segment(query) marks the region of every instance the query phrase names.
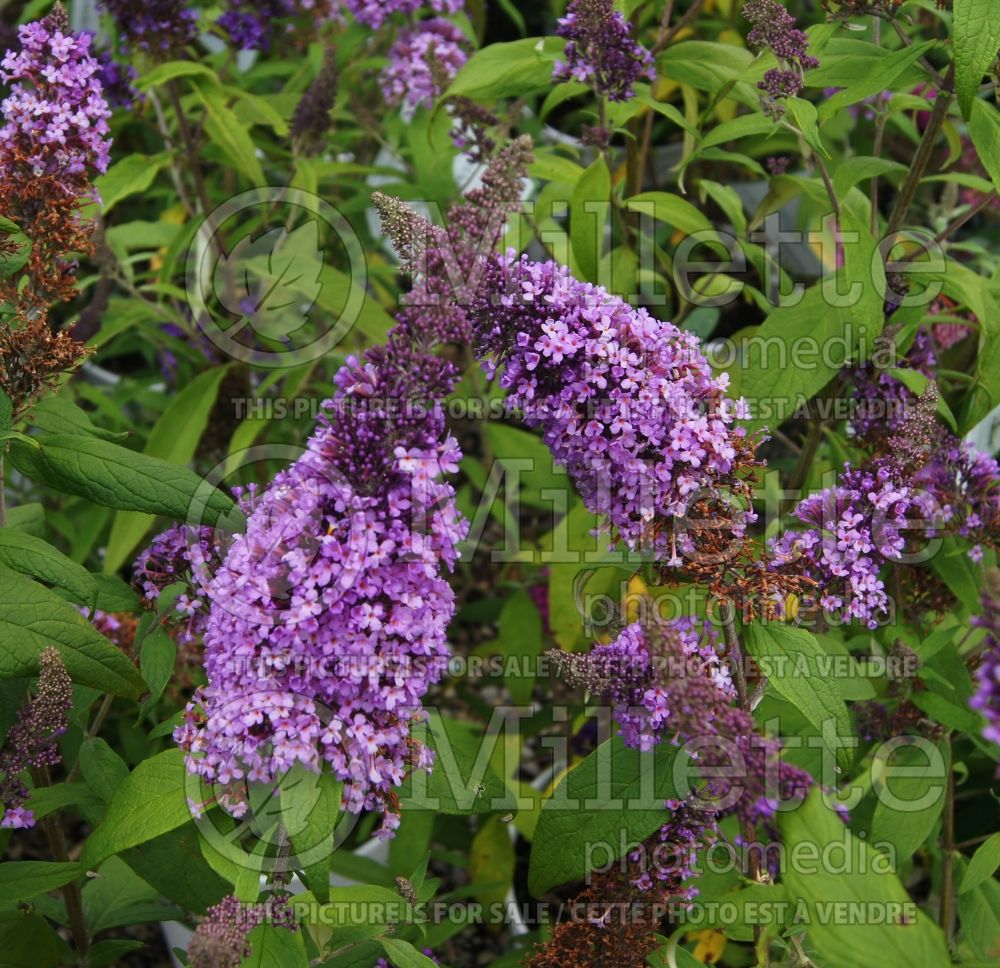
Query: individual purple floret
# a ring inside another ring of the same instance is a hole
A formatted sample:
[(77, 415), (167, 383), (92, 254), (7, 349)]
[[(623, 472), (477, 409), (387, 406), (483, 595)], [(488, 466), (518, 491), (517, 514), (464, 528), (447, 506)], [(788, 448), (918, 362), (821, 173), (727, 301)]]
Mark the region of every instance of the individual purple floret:
[(700, 349), (697, 337), (630, 305), (601, 287), (574, 279), (569, 269), (554, 262), (538, 263), (511, 253), (490, 259), (480, 293), (473, 299), (474, 345), (490, 376), (502, 365), (501, 386), (509, 391), (508, 401), (530, 427), (539, 428), (555, 459), (567, 468), (588, 509), (605, 516), (615, 536), (630, 549), (651, 550), (672, 563), (681, 563), (662, 519), (684, 514), (693, 498), (715, 493), (717, 482), (732, 471), (744, 430), (735, 426), (737, 416), (746, 416), (745, 404), (725, 400), (728, 375), (716, 376)]
[(72, 698), (72, 683), (57, 649), (49, 647), (40, 654), (40, 671), (36, 694), (20, 711), (16, 721), (7, 734), (6, 743), (0, 754), (0, 802), (4, 811), (0, 824), (4, 828), (26, 828), (34, 826), (35, 819), (31, 810), (24, 809), (23, 805), (30, 793), (21, 776), (28, 768), (43, 768), (59, 763), (59, 753), (55, 740), (66, 731)]
[(614, 101), (629, 101), (634, 95), (634, 84), (641, 79), (655, 79), (652, 54), (632, 37), (632, 27), (621, 13), (615, 9), (612, 0), (571, 0), (564, 17), (558, 20), (557, 34), (566, 39), (565, 60), (556, 63), (553, 78), (559, 81), (575, 81), (586, 84), (599, 96)]
[(415, 13), (426, 7), (439, 14), (454, 14), (462, 9), (464, 0), (344, 0), (344, 5), (358, 22), (374, 28), (380, 28), (394, 13), (410, 14)]
[(430, 106), (467, 60), (467, 40), (461, 30), (449, 21), (439, 18), (419, 22), (416, 27), (403, 30), (389, 52), (389, 63), (379, 76), (387, 102), (402, 105), (412, 110), (422, 106)]

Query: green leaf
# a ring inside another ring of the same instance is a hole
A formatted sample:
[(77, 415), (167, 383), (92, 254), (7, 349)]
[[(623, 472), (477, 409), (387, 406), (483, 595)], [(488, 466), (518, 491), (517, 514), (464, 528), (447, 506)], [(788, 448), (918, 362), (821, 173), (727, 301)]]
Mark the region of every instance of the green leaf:
[(186, 793), (184, 755), (181, 750), (173, 748), (143, 760), (121, 784), (115, 794), (102, 821), (87, 840), (81, 861), (87, 869), (94, 869), (106, 858), (159, 836), (182, 825), (191, 819)]
[(30, 534), (4, 527), (0, 529), (0, 565), (55, 587), (64, 589), (78, 604), (93, 604), (97, 589), (94, 579), (83, 567), (45, 541)]
[(647, 211), (651, 206), (654, 219), (671, 225), (687, 234), (707, 232), (714, 238), (716, 234), (711, 222), (703, 212), (685, 199), (679, 196), (664, 192), (652, 191), (634, 195), (627, 200), (627, 207), (633, 211)]
[[(727, 44), (703, 41), (687, 40), (685, 42), (672, 45), (657, 57), (658, 72), (671, 79), (699, 90), (714, 92), (739, 79), (754, 61), (754, 55), (746, 49)], [(752, 107), (759, 100), (752, 93), (747, 97), (739, 98)]]
[(663, 801), (675, 795), (673, 772), (675, 750), (665, 744), (648, 753), (626, 747), (620, 738), (615, 737), (600, 746), (568, 774), (543, 804), (533, 838), (529, 870), (529, 889), (538, 898), (555, 886), (581, 879), (588, 873), (588, 863), (608, 864), (649, 836), (664, 823)]
[(833, 181), (835, 193), (838, 197), (842, 197), (855, 185), (864, 180), (884, 176), (890, 173), (902, 173), (907, 170), (906, 166), (898, 162), (887, 159), (867, 156), (854, 156), (847, 159), (838, 167), (833, 175)]
[(319, 774), (312, 773), (296, 786), (287, 787), (283, 780), (281, 798), (282, 821), (288, 833), (297, 862), (304, 874), (306, 884), (318, 900), (325, 903), (329, 896), (330, 858), (337, 845), (334, 832), (341, 814), (343, 784), (325, 770)]
[(76, 959), (68, 947), (41, 915), (33, 912), (17, 912), (0, 915), (0, 948), (3, 968), (57, 968), (74, 963)]
[(176, 659), (177, 649), (176, 643), (162, 627), (156, 626), (143, 641), (140, 654), (140, 670), (149, 690), (149, 695), (140, 710), (140, 717), (144, 716), (154, 707), (172, 676)]
[(127, 434), (108, 431), (98, 427), (92, 421), (89, 414), (64, 396), (46, 396), (31, 407), (27, 415), (27, 420), (31, 425), (51, 434), (66, 434), (98, 437), (102, 439), (119, 442), (127, 438)]
[(962, 935), (971, 947), (974, 955), (994, 965), (1000, 953), (1000, 882), (992, 878), (986, 878), (973, 888), (959, 893), (957, 901), (958, 912)]
[(227, 105), (225, 95), (215, 86), (203, 83), (199, 80), (193, 83), (193, 87), (206, 110), (205, 119), (205, 130), (209, 138), (223, 153), (232, 165), (258, 187), (265, 186), (265, 177), (259, 161), (256, 156), (256, 147), (247, 127), (243, 125)]
[[(854, 316), (851, 309), (827, 305), (821, 284), (808, 288), (797, 304), (775, 308), (753, 333), (744, 353), (730, 372), (733, 378), (732, 397), (747, 397), (752, 415), (747, 424), (751, 430), (766, 426), (776, 429), (835, 377), (852, 351), (848, 336)], [(790, 361), (796, 347), (812, 348), (807, 362), (796, 365)]]
[(306, 968), (309, 964), (301, 931), (293, 931), (263, 923), (252, 930), (247, 939), (252, 952), (241, 964), (241, 968)]
[(469, 859), (469, 871), (472, 883), (476, 890), (476, 898), (486, 907), (503, 903), (510, 889), (513, 880), (515, 865), (515, 852), (509, 825), (487, 816), (483, 821), (471, 844)]
[(82, 891), (83, 908), (91, 934), (128, 925), (177, 919), (181, 913), (177, 908), (162, 901), (158, 892), (144, 881), (119, 858), (113, 857), (102, 863), (96, 875), (88, 880)]
[(129, 953), (143, 948), (145, 944), (141, 941), (118, 939), (107, 939), (94, 944), (88, 949), (87, 958), (87, 968), (109, 968), (113, 965), (119, 964), (122, 958)]
[(997, 19), (997, 10), (992, 0), (953, 0), (953, 26), (955, 77), (955, 89), (963, 115), (968, 120), (983, 77), (990, 70), (1000, 49), (1000, 23)]
[(504, 678), (513, 701), (516, 705), (525, 705), (530, 702), (535, 680), (534, 670), (532, 664), (541, 653), (543, 634), (541, 616), (531, 596), (524, 589), (518, 589), (505, 603), (499, 619), (498, 643), (507, 659), (513, 661), (514, 666)]
[[(568, 475), (556, 469), (551, 451), (536, 434), (495, 421), (488, 421), (484, 428), (488, 442), (497, 461), (505, 471), (505, 487), (516, 482), (520, 485), (517, 498), (525, 504), (551, 511), (557, 495), (552, 492), (568, 492), (571, 488)], [(512, 495), (507, 493), (507, 500), (510, 504)]]
[[(814, 789), (799, 808), (778, 814), (780, 832), (789, 858), (799, 858), (788, 863), (781, 876), (790, 896), (804, 904), (808, 940), (826, 963), (854, 968), (884, 968), (888, 965), (905, 965), (909, 968), (939, 968), (950, 963), (943, 933), (924, 910), (884, 925), (878, 917), (865, 921), (830, 916), (838, 901), (864, 909), (909, 911), (914, 907), (908, 893), (888, 866), (886, 859), (852, 834), (835, 811), (825, 806), (819, 791)], [(822, 858), (835, 856), (844, 859), (834, 868)]]
[(106, 216), (117, 203), (130, 196), (147, 191), (160, 171), (170, 163), (169, 155), (162, 153), (153, 156), (138, 154), (127, 155), (114, 163), (106, 173), (96, 178), (94, 183), (101, 200), (103, 212)]
[(824, 122), (844, 108), (891, 89), (894, 82), (934, 45), (936, 41), (928, 41), (892, 51), (880, 51), (880, 57), (856, 57), (856, 65), (849, 83), (841, 90), (821, 102), (818, 111), (819, 122)]
[[(935, 826), (944, 806), (947, 782), (945, 777), (939, 773), (935, 775), (934, 762), (921, 748), (901, 747), (893, 753), (889, 767), (891, 774), (881, 780), (883, 788), (878, 797), (872, 820), (869, 842), (893, 844), (893, 858), (897, 870), (925, 843)], [(890, 805), (891, 798), (900, 801), (899, 806)]]
[(0, 679), (37, 675), (39, 654), (47, 647), (56, 646), (74, 682), (131, 699), (138, 698), (145, 690), (145, 684), (127, 657), (101, 634), (71, 605), (42, 585), (9, 571), (0, 570)]
[(381, 940), (382, 947), (392, 964), (398, 968), (433, 968), (437, 963), (419, 951), (410, 943), (402, 940), (385, 938)]
[(135, 86), (141, 91), (146, 91), (181, 77), (197, 77), (202, 78), (211, 83), (217, 83), (217, 76), (211, 69), (204, 65), (192, 60), (166, 62), (158, 65), (137, 81)]
[(415, 739), (435, 751), (435, 761), (429, 776), (423, 771), (414, 771), (399, 790), (404, 809), (431, 810), (444, 814), (486, 813), (510, 808), (513, 798), (505, 783), (489, 766), (491, 744), (497, 737), (487, 738), (476, 724), (447, 718), (433, 712), (426, 723), (416, 724), (412, 730)]
[(604, 232), (610, 208), (611, 183), (609, 170), (602, 155), (598, 156), (579, 178), (574, 189), (570, 205), (571, 213), (570, 229), (572, 250), (580, 272), (585, 279), (596, 283), (599, 263), (604, 241)]
[[(850, 736), (853, 732), (849, 714), (836, 681), (824, 670), (823, 661), (827, 655), (814, 636), (804, 629), (773, 623), (764, 625), (753, 623), (745, 629), (746, 647), (776, 691), (796, 707), (825, 739)], [(828, 741), (828, 748), (835, 754), (839, 770), (846, 770), (853, 754), (849, 748)]]
[(12, 412), (12, 404), (10, 398), (2, 388), (0, 388), (0, 431), (5, 432), (11, 430)]
[(969, 133), (976, 148), (980, 160), (992, 179), (994, 187), (1000, 192), (1000, 112), (996, 106), (976, 99), (973, 103), (968, 124)]
[(973, 889), (986, 880), (992, 877), (1000, 866), (1000, 831), (993, 834), (983, 843), (979, 846), (969, 863), (959, 887), (959, 894)]
[[(553, 45), (551, 56), (546, 49), (546, 38), (531, 37), (511, 42), (490, 44), (474, 53), (456, 75), (442, 97), (442, 101), (454, 96), (463, 96), (476, 100), (515, 97), (552, 85), (553, 57), (559, 50)], [(548, 46), (554, 43), (550, 37)]]
[[(82, 876), (83, 871), (79, 863), (54, 863), (35, 861), (7, 861), (0, 865), (0, 910), (14, 909), (18, 904), (54, 890)], [(0, 953), (0, 964), (4, 960)]]
[(81, 746), (78, 756), (81, 773), (92, 791), (106, 802), (110, 802), (116, 790), (129, 774), (128, 766), (118, 755), (100, 736), (86, 740)]
[(232, 893), (232, 886), (211, 868), (202, 854), (198, 829), (194, 823), (187, 823), (140, 845), (131, 848), (121, 854), (121, 858), (144, 880), (166, 897), (186, 910), (201, 914), (227, 894)]
[(233, 500), (188, 470), (102, 440), (62, 435), (39, 438), (42, 446), (36, 449), (15, 441), (10, 448), (10, 461), (22, 474), (67, 493), (84, 497), (101, 506), (164, 515), (183, 520), (193, 513), (201, 524), (213, 524), (217, 518), (230, 512), (234, 506)]
[[(201, 373), (174, 396), (152, 429), (143, 452), (147, 456), (164, 460), (176, 465), (186, 466), (194, 456), (218, 395), (219, 385), (230, 367), (220, 366)], [(104, 572), (114, 574), (126, 563), (154, 521), (153, 516), (132, 511), (119, 511), (114, 518), (108, 540), (104, 563)]]

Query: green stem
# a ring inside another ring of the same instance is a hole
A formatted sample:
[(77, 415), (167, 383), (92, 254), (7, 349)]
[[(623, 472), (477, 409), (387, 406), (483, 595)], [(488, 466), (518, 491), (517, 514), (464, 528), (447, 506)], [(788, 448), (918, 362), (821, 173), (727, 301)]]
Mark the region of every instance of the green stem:
[(886, 236), (891, 237), (901, 228), (932, 156), (933, 150), (950, 107), (953, 96), (952, 91), (954, 84), (955, 69), (953, 64), (949, 69), (944, 88), (938, 92), (930, 119), (898, 197), (886, 230)]
[[(82, 904), (82, 896), (77, 882), (73, 881), (61, 889), (66, 908), (71, 934), (81, 962), (85, 960), (89, 947), (89, 936)], [(41, 820), (54, 860), (59, 863), (70, 863), (65, 835), (61, 824), (54, 815), (49, 815)], [(36, 788), (51, 786), (51, 778), (47, 767), (32, 767), (31, 772)]]

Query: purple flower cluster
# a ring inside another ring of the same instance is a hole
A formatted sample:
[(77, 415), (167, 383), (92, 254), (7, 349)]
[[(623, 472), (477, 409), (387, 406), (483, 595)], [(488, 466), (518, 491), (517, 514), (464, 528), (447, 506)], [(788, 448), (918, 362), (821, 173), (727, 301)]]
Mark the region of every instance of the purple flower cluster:
[[(983, 594), (983, 615), (973, 618), (973, 624), (986, 630), (980, 663), (976, 671), (977, 691), (970, 700), (970, 706), (980, 712), (988, 722), (982, 734), (989, 741), (1000, 744), (1000, 603), (988, 593)], [(1000, 775), (1000, 765), (998, 765), (998, 775)]]
[(662, 518), (684, 514), (694, 497), (705, 497), (732, 468), (745, 430), (734, 426), (736, 417), (746, 416), (745, 403), (726, 401), (727, 375), (716, 377), (700, 349), (697, 337), (631, 306), (599, 286), (574, 280), (568, 269), (554, 262), (538, 263), (512, 253), (489, 260), (484, 283), (471, 308), (476, 349), (490, 375), (503, 364), (501, 385), (510, 391), (509, 402), (521, 411), (526, 425), (539, 428), (554, 457), (568, 469), (588, 509), (605, 516), (617, 538), (631, 549), (647, 548), (679, 565), (672, 541), (661, 526)]
[(59, 752), (55, 741), (67, 728), (69, 711), (72, 701), (72, 683), (57, 649), (49, 647), (40, 654), (40, 671), (36, 695), (19, 711), (17, 720), (8, 733), (5, 746), (0, 753), (0, 798), (4, 811), (0, 824), (1, 828), (26, 828), (34, 826), (35, 820), (32, 811), (24, 809), (23, 805), (30, 792), (23, 782), (22, 773), (30, 767), (43, 768), (59, 763)]
[(386, 101), (414, 110), (421, 106), (430, 106), (467, 60), (465, 36), (458, 27), (441, 17), (419, 22), (417, 26), (403, 30), (389, 52), (389, 63), (379, 75)]
[(631, 883), (640, 890), (647, 891), (656, 886), (668, 885), (670, 896), (684, 903), (692, 901), (699, 892), (695, 886), (682, 887), (684, 882), (695, 875), (698, 853), (715, 842), (717, 835), (717, 812), (706, 805), (699, 808), (686, 801), (671, 799), (664, 804), (671, 815), (654, 837), (658, 843), (650, 855), (650, 841), (629, 855), (629, 859), (638, 869)]
[(412, 14), (426, 7), (439, 14), (454, 14), (462, 9), (464, 0), (344, 0), (344, 5), (359, 23), (378, 29), (395, 13)]
[(251, 953), (247, 938), (254, 928), (265, 923), (294, 932), (298, 928), (286, 896), (273, 896), (263, 903), (242, 903), (233, 895), (228, 895), (207, 911), (190, 942), (187, 953), (191, 968), (238, 968)]
[(255, 0), (251, 3), (246, 0), (229, 0), (227, 10), (220, 16), (217, 24), (229, 34), (234, 46), (246, 50), (256, 50), (267, 51), (271, 36), (275, 28), (272, 22), (295, 12), (295, 0)]
[(633, 85), (641, 79), (655, 79), (652, 54), (633, 38), (631, 26), (622, 13), (614, 9), (613, 0), (571, 0), (565, 16), (558, 20), (557, 34), (566, 39), (565, 60), (556, 63), (553, 78), (559, 81), (575, 81), (586, 84), (599, 96), (614, 101), (629, 101), (634, 95)]
[(127, 64), (122, 64), (115, 60), (108, 51), (100, 51), (97, 55), (99, 70), (98, 76), (105, 99), (111, 107), (130, 108), (143, 97), (134, 86), (137, 75), (135, 68)]
[(149, 604), (155, 605), (164, 589), (172, 585), (182, 584), (187, 589), (179, 594), (174, 603), (174, 619), (180, 623), (178, 642), (188, 645), (204, 632), (207, 613), (208, 585), (212, 576), (221, 563), (221, 552), (213, 528), (175, 525), (155, 537), (136, 559), (134, 567), (136, 583)]
[(807, 52), (808, 36), (796, 27), (795, 18), (776, 0), (747, 0), (743, 8), (743, 15), (753, 26), (747, 37), (749, 45), (759, 51), (767, 49), (774, 53), (781, 65), (766, 72), (758, 87), (764, 94), (762, 101), (765, 112), (774, 117), (781, 117), (784, 109), (778, 100), (798, 95), (803, 86), (803, 72), (819, 66), (819, 61)]
[(207, 687), (199, 691), (175, 737), (188, 754), (188, 769), (222, 788), (217, 799), (237, 816), (245, 810), (244, 781), (271, 782), (297, 762), (318, 771), (326, 762), (344, 783), (344, 807), (350, 811), (385, 810), (383, 833), (390, 834), (398, 823), (392, 792), (411, 767), (428, 767), (431, 756), (410, 737), (410, 724), (422, 717), (421, 697), (440, 676), (447, 662), (446, 628), (453, 611), (453, 593), (439, 572), (454, 565), (466, 527), (455, 507), (453, 490), (441, 477), (457, 470), (459, 451), (436, 404), (454, 384), (454, 368), (403, 339), (390, 337), (389, 345), (349, 362), (336, 376), (338, 388), (300, 460), (276, 477), (264, 493), (245, 502), (250, 514), (246, 534), (237, 536), (206, 590), (210, 608), (204, 635)]
[[(879, 435), (896, 432), (903, 426), (908, 412), (916, 402), (918, 396), (886, 369), (877, 367), (872, 361), (863, 367), (855, 369), (851, 376), (856, 404), (851, 419), (851, 428), (856, 436), (864, 438), (874, 434)], [(924, 328), (916, 332), (912, 346), (901, 363), (902, 367), (915, 370), (931, 378), (937, 363), (931, 338)]]
[(520, 208), (523, 180), (532, 157), (531, 139), (523, 135), (497, 151), (483, 175), (481, 187), (469, 191), (461, 202), (449, 209), (446, 226), (434, 226), (396, 199), (375, 192), (373, 200), (380, 213), (384, 228), (400, 256), (403, 270), (413, 277), (412, 290), (401, 298), (405, 308), (398, 314), (400, 328), (431, 344), (452, 343), (467, 345), (472, 341), (472, 323), (468, 310), (484, 279), (486, 259), (494, 250), (511, 215)]
[(103, 173), (108, 166), (110, 145), (108, 122), (110, 111), (101, 91), (99, 64), (90, 53), (91, 36), (70, 33), (64, 11), (60, 8), (48, 18), (19, 27), (20, 51), (7, 53), (0, 65), (0, 76), (12, 89), (0, 107), (5, 124), (0, 129), (0, 170), (4, 179), (16, 180), (25, 176), (53, 176), (68, 196), (79, 194), (79, 177), (89, 171)]
[(928, 509), (927, 516), (938, 530), (956, 534), (973, 544), (968, 556), (978, 563), (983, 557), (982, 544), (996, 545), (1000, 534), (1000, 466), (995, 459), (978, 451), (972, 444), (946, 432), (940, 432), (925, 463), (912, 471), (912, 486), (921, 491)]
[(796, 507), (795, 516), (810, 528), (803, 531), (789, 531), (770, 544), (774, 569), (796, 568), (817, 582), (822, 591), (818, 604), (828, 613), (847, 620), (860, 620), (874, 629), (888, 612), (889, 600), (880, 573), (886, 562), (899, 560), (904, 550), (908, 511), (922, 509), (926, 517), (931, 510), (926, 503), (926, 496), (899, 482), (891, 467), (884, 464), (860, 471), (846, 465), (839, 485), (809, 496)]
[(708, 773), (695, 805), (700, 809), (716, 809), (721, 817), (735, 813), (746, 826), (771, 822), (781, 802), (798, 799), (813, 783), (808, 773), (780, 760), (781, 741), (755, 733), (752, 715), (734, 704), (735, 690), (709, 636), (705, 638), (690, 618), (670, 622), (632, 623), (612, 643), (596, 647), (588, 654), (555, 654), (567, 681), (604, 697), (614, 703), (613, 714), (625, 744), (647, 751), (663, 741), (685, 748)]
[(166, 57), (178, 54), (197, 37), (198, 9), (188, 6), (181, 0), (154, 0), (138, 4), (124, 0), (100, 0), (100, 6), (111, 15), (122, 38), (128, 44), (157, 56)]

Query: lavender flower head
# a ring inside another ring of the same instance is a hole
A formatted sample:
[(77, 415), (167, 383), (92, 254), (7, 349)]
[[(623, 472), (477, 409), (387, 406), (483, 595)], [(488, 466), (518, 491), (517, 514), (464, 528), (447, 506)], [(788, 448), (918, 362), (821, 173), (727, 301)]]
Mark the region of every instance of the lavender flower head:
[(387, 102), (394, 104), (401, 104), (411, 110), (424, 106), (430, 106), (467, 60), (465, 36), (458, 27), (441, 17), (420, 22), (416, 27), (403, 30), (389, 52), (390, 62), (379, 76)]
[[(1000, 603), (987, 591), (983, 596), (983, 614), (973, 618), (973, 624), (986, 630), (981, 660), (976, 672), (977, 691), (969, 701), (970, 706), (980, 712), (987, 721), (983, 733), (984, 738), (1000, 745)], [(1000, 776), (1000, 765), (998, 765), (998, 776)]]
[(100, 0), (100, 6), (111, 15), (121, 36), (128, 45), (160, 57), (174, 56), (195, 40), (197, 33), (198, 9), (188, 6), (181, 0), (146, 0), (138, 4), (124, 0)]
[(462, 9), (464, 0), (344, 0), (344, 5), (359, 23), (378, 29), (395, 13), (410, 14), (415, 13), (426, 7), (439, 14), (454, 14)]
[[(689, 801), (700, 809), (717, 810), (720, 817), (733, 813), (747, 826), (772, 822), (781, 802), (795, 800), (813, 784), (808, 773), (780, 760), (781, 741), (756, 734), (751, 714), (733, 704), (737, 694), (717, 653), (712, 634), (706, 635), (690, 618), (670, 622), (632, 623), (611, 643), (596, 647), (588, 654), (556, 654), (566, 680), (609, 699), (625, 744), (647, 751), (662, 742), (686, 748), (699, 765), (709, 769), (703, 790)], [(726, 765), (729, 770), (711, 770)]]
[(69, 196), (80, 193), (76, 177), (89, 171), (103, 173), (108, 167), (110, 144), (108, 122), (111, 113), (102, 95), (99, 64), (90, 53), (91, 36), (70, 33), (65, 11), (59, 6), (48, 18), (19, 27), (20, 51), (7, 53), (0, 64), (0, 76), (12, 89), (0, 107), (5, 122), (0, 131), (0, 170), (6, 180), (22, 177), (11, 170), (26, 168), (33, 177), (52, 175)]
[(558, 20), (557, 34), (567, 40), (564, 62), (556, 62), (553, 78), (558, 81), (575, 81), (586, 84), (600, 97), (605, 97), (612, 101), (629, 101), (634, 95), (633, 85), (641, 79), (655, 79), (652, 54), (632, 37), (632, 27), (622, 14), (614, 8), (612, 0), (571, 0), (565, 16)]
[(254, 928), (265, 923), (291, 931), (297, 931), (293, 913), (286, 897), (275, 896), (262, 903), (242, 903), (233, 895), (228, 895), (207, 911), (190, 942), (187, 954), (191, 968), (238, 968), (251, 953), (247, 938)]
[(135, 582), (149, 605), (155, 606), (162, 592), (168, 587), (180, 583), (188, 589), (176, 598), (171, 618), (179, 623), (178, 641), (183, 645), (192, 643), (204, 632), (209, 580), (222, 562), (215, 532), (208, 526), (195, 527), (183, 525), (175, 525), (155, 537), (136, 559), (134, 566)]
[(59, 763), (59, 753), (55, 740), (67, 730), (69, 710), (72, 702), (72, 683), (58, 651), (53, 647), (44, 650), (40, 656), (40, 671), (36, 695), (19, 712), (17, 720), (8, 733), (6, 744), (0, 754), (0, 799), (4, 810), (0, 824), (1, 828), (26, 828), (34, 826), (35, 820), (32, 811), (24, 809), (23, 805), (30, 793), (21, 776), (29, 768), (43, 768)]
[[(850, 424), (855, 435), (864, 438), (898, 432), (903, 425), (909, 409), (915, 404), (917, 397), (909, 388), (885, 369), (877, 367), (872, 361), (861, 367), (852, 372), (856, 404)], [(924, 328), (916, 332), (912, 346), (900, 365), (913, 370), (932, 378), (937, 362), (931, 338)]]
[(819, 66), (819, 61), (807, 53), (808, 36), (796, 27), (796, 21), (778, 0), (747, 0), (743, 7), (743, 15), (753, 26), (746, 39), (752, 48), (772, 51), (782, 66), (769, 69), (757, 86), (763, 92), (762, 103), (765, 112), (776, 118), (781, 118), (784, 109), (779, 100), (797, 95), (803, 87), (803, 72)]
[(880, 573), (887, 562), (900, 560), (905, 544), (903, 533), (908, 528), (907, 513), (921, 509), (925, 516), (933, 510), (925, 506), (926, 497), (900, 481), (887, 464), (859, 471), (846, 465), (839, 485), (809, 496), (796, 507), (795, 516), (809, 527), (805, 530), (787, 532), (770, 545), (774, 569), (796, 568), (817, 582), (822, 591), (818, 603), (826, 612), (844, 619), (864, 622), (870, 628), (876, 628), (888, 614), (889, 600)]
[(605, 516), (617, 540), (631, 549), (651, 550), (673, 565), (680, 565), (673, 542), (662, 525), (665, 518), (684, 514), (693, 498), (712, 491), (733, 468), (746, 431), (735, 426), (736, 417), (747, 417), (745, 403), (725, 400), (728, 375), (715, 376), (695, 336), (629, 305), (599, 286), (574, 280), (569, 269), (554, 262), (538, 263), (510, 253), (490, 259), (481, 291), (472, 301), (475, 346), (490, 376), (502, 364), (501, 386), (510, 391), (508, 402), (521, 411), (526, 425), (539, 428), (555, 459), (567, 468), (588, 509)]
[(344, 808), (352, 812), (370, 809), (385, 811), (384, 836), (398, 824), (393, 791), (409, 769), (429, 767), (430, 755), (410, 738), (410, 724), (422, 718), (421, 696), (442, 675), (447, 659), (445, 632), (453, 611), (453, 593), (439, 572), (454, 565), (465, 529), (443, 475), (456, 470), (460, 452), (434, 402), (444, 397), (454, 378), (451, 366), (399, 339), (350, 362), (336, 375), (337, 388), (303, 456), (247, 504), (250, 514), (246, 535), (237, 536), (206, 591), (210, 606), (204, 634), (207, 686), (198, 693), (175, 737), (188, 754), (187, 768), (222, 788), (219, 801), (238, 816), (245, 812), (244, 781), (271, 782), (297, 762), (317, 771), (327, 764), (344, 784)]
[(255, 0), (251, 2), (244, 0), (229, 0), (228, 8), (219, 18), (218, 23), (229, 35), (234, 45), (240, 49), (265, 51), (269, 48), (270, 38), (275, 29), (274, 21), (287, 16), (295, 12), (295, 0)]
[(97, 55), (99, 67), (99, 80), (106, 100), (110, 106), (128, 109), (143, 98), (134, 85), (137, 75), (135, 68), (128, 64), (122, 64), (115, 60), (108, 51), (100, 51)]

